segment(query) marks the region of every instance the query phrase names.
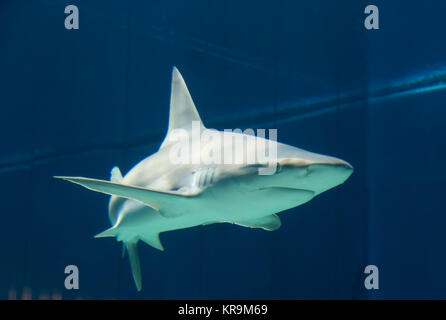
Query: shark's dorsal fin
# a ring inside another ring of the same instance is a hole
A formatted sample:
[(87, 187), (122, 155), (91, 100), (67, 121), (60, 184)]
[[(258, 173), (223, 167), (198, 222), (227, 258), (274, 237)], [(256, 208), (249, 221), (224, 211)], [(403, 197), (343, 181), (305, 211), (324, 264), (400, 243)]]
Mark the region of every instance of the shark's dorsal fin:
[(161, 146), (162, 148), (169, 144), (169, 135), (176, 129), (182, 129), (188, 131), (192, 131), (192, 123), (196, 122), (199, 126), (201, 130), (205, 128), (203, 124), (184, 80), (177, 68), (174, 66), (172, 73), (171, 95), (168, 132)]

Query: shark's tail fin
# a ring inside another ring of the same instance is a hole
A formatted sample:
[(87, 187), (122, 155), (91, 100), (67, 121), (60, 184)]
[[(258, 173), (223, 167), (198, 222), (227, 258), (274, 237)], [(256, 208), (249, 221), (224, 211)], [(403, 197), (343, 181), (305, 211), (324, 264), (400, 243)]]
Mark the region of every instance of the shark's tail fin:
[(142, 280), (140, 264), (139, 257), (137, 249), (137, 242), (126, 242), (125, 244), (128, 254), (132, 271), (134, 281), (138, 291), (141, 291), (142, 287)]
[[(122, 256), (124, 257), (126, 250), (128, 253), (129, 259), (134, 281), (138, 291), (141, 291), (142, 287), (142, 280), (140, 264), (139, 257), (137, 249), (137, 244), (139, 240), (132, 239), (131, 241), (119, 240), (117, 241), (123, 241)], [(119, 237), (117, 228), (113, 227), (102, 232), (95, 236), (95, 238), (108, 237)], [(163, 249), (160, 243), (161, 248), (156, 247), (161, 250)]]

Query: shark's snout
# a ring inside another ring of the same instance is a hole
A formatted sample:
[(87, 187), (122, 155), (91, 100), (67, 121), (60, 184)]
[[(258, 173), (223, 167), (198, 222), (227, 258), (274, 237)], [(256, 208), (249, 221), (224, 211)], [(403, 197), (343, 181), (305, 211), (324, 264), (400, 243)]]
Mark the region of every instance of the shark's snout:
[[(347, 180), (353, 172), (353, 168), (347, 161), (332, 157), (312, 154), (311, 157), (290, 158), (282, 159), (278, 163), (278, 168), (277, 175), (271, 178), (267, 183), (273, 186), (279, 186), (287, 188), (291, 188), (312, 191), (316, 195), (335, 187), (341, 184)], [(310, 155), (309, 153), (304, 155)]]
[(353, 167), (349, 164), (341, 160), (341, 162), (331, 163), (321, 163), (309, 165), (306, 169), (307, 175), (303, 178), (297, 180), (301, 180), (297, 183), (305, 189), (314, 191), (317, 194), (324, 192), (337, 186), (345, 182), (350, 176), (353, 172)]

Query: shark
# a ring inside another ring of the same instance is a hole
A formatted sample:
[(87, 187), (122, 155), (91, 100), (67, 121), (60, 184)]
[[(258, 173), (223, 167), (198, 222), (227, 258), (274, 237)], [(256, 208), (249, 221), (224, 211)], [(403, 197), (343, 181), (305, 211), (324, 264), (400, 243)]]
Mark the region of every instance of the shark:
[[(142, 277), (137, 245), (141, 241), (159, 250), (164, 250), (159, 235), (164, 232), (217, 223), (229, 223), (244, 227), (273, 231), (280, 228), (281, 221), (277, 213), (302, 205), (320, 194), (345, 182), (353, 172), (353, 167), (347, 162), (338, 158), (310, 152), (271, 139), (242, 132), (226, 132), (205, 128), (185, 82), (178, 69), (174, 66), (172, 76), (169, 121), (167, 134), (158, 151), (139, 162), (124, 177), (118, 167), (112, 168), (110, 180), (104, 180), (81, 177), (59, 176), (55, 177), (110, 196), (108, 212), (111, 227), (94, 237), (114, 237), (123, 244), (123, 251), (128, 253), (134, 282), (138, 291), (142, 290)], [(200, 148), (186, 148), (196, 135), (193, 131), (200, 133), (222, 134), (226, 139), (200, 139)], [(221, 154), (245, 155), (236, 161), (202, 161), (205, 156)], [(200, 161), (185, 161), (186, 156), (177, 161), (171, 154), (179, 154), (181, 150), (196, 157)], [(248, 155), (263, 153), (271, 156), (265, 157), (252, 157), (248, 162)], [(260, 174), (262, 169), (269, 173)]]

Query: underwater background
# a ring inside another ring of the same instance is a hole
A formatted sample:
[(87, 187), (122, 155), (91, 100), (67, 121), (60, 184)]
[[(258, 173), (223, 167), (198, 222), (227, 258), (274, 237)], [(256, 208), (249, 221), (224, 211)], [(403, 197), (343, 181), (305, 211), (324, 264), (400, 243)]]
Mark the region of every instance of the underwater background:
[[(130, 299), (446, 299), (446, 213), (444, 205), (446, 178), (446, 82), (445, 1), (352, 0), (272, 1), (149, 1), (1, 0), (0, 7), (0, 175), (1, 219), (0, 298)], [(157, 151), (167, 129), (172, 66), (180, 69), (205, 125), (212, 128), (278, 128), (278, 141), (314, 152), (340, 157), (353, 165), (356, 171), (345, 183), (299, 207), (279, 214), (283, 226), (275, 232), (218, 224), (160, 234), (165, 253), (139, 243), (143, 277), (143, 291), (136, 292), (127, 257), (121, 258), (121, 245), (111, 238), (96, 239), (92, 236), (109, 227), (107, 212), (108, 197), (53, 178), (57, 175), (82, 176), (108, 180), (110, 169), (117, 164), (124, 174), (145, 157)], [(366, 30), (364, 9), (369, 3), (379, 7), (380, 30)], [(364, 267), (375, 264), (379, 269), (379, 290), (364, 289)], [(65, 6), (72, 4), (79, 7), (79, 30), (65, 30)], [(79, 290), (65, 290), (66, 265), (79, 267)]]

